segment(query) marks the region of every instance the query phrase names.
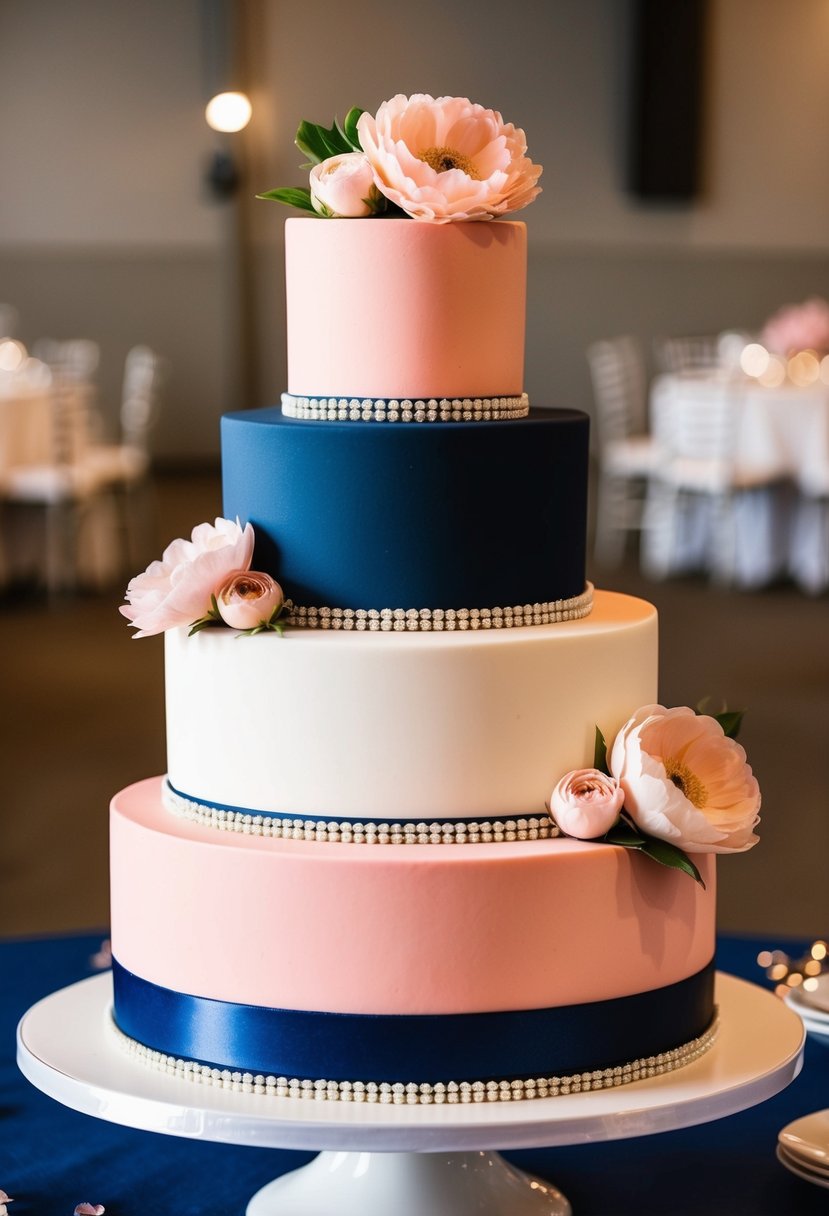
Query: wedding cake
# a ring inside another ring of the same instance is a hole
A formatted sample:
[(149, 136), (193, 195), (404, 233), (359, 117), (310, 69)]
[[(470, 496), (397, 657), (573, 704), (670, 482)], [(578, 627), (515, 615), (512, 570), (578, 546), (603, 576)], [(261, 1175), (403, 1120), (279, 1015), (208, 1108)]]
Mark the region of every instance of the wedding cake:
[[(270, 194), (324, 215), (287, 221), (288, 386), (280, 408), (229, 414), (222, 422), (224, 518), (201, 526), (130, 583), (123, 612), (142, 635), (165, 632), (168, 772), (117, 794), (111, 812), (114, 1021), (126, 1045), (151, 1063), (199, 1081), (286, 1096), (394, 1102), (490, 1101), (545, 1096), (635, 1081), (695, 1059), (714, 1039), (715, 853), (752, 845), (760, 793), (727, 721), (657, 705), (657, 618), (649, 603), (592, 588), (585, 577), (588, 422), (578, 411), (530, 408), (524, 388), (525, 225), (498, 217), (533, 200), (540, 169), (526, 158), (523, 133), (463, 99), (417, 97), (386, 102), (375, 117), (352, 110), (341, 128), (301, 127), (297, 142), (316, 164), (310, 188)], [(394, 162), (405, 143), (418, 165)]]

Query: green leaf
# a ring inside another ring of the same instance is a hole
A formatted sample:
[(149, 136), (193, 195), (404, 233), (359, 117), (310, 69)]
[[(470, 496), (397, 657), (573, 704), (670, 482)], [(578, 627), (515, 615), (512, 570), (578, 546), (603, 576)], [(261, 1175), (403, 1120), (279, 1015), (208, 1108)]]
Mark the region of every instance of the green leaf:
[(745, 711), (741, 710), (739, 711), (725, 711), (716, 715), (712, 715), (722, 728), (726, 737), (736, 739), (741, 726)]
[(353, 107), (347, 114), (342, 126), (342, 132), (344, 137), (348, 142), (353, 150), (358, 151), (362, 151), (357, 131), (357, 123), (364, 110), (358, 107)]
[(594, 756), (594, 768), (604, 773), (609, 774), (607, 763), (607, 748), (606, 741), (599, 727), (597, 725), (595, 731)]
[(201, 618), (191, 623), (188, 635), (190, 637), (207, 627), (216, 624), (216, 621), (214, 617), (208, 614), (208, 615)]
[(648, 843), (648, 839), (637, 831), (627, 819), (621, 817), (605, 835), (602, 839), (607, 843), (626, 848), (638, 850), (644, 850)]
[(303, 120), (298, 128), (295, 140), (296, 145), (308, 158), (311, 164), (317, 164), (333, 156), (350, 152), (354, 150), (346, 135), (339, 129), (336, 122), (329, 128)]
[(257, 195), (258, 199), (272, 200), (316, 214), (311, 199), (310, 189), (302, 187), (294, 188), (279, 188)]
[(666, 841), (653, 838), (647, 838), (645, 845), (642, 849), (642, 853), (665, 866), (677, 869), (689, 875), (705, 889), (705, 884), (696, 866), (684, 851)]

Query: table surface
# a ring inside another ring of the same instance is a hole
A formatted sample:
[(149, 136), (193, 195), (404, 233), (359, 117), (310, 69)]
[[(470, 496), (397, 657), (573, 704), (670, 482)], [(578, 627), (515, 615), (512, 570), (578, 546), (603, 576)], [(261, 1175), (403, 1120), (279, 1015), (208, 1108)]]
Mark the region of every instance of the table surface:
[[(14, 1216), (69, 1216), (81, 1200), (105, 1204), (109, 1216), (135, 1216), (153, 1211), (171, 1216), (197, 1216), (212, 1212), (242, 1213), (249, 1196), (274, 1177), (307, 1161), (313, 1154), (226, 1145), (155, 1135), (99, 1121), (60, 1106), (29, 1085), (15, 1067), (15, 1028), (20, 1016), (40, 997), (94, 972), (90, 960), (102, 940), (97, 936), (0, 942), (0, 959), (6, 995), (0, 1015), (0, 1188), (15, 1198)], [(796, 1117), (829, 1106), (829, 1049), (809, 1039), (803, 1073), (785, 1092), (752, 1110), (695, 1128), (625, 1141), (508, 1153), (511, 1161), (559, 1185), (582, 1216), (691, 1216), (756, 1216), (827, 1212), (825, 1192), (790, 1175), (774, 1158), (778, 1130)], [(758, 949), (779, 947), (797, 954), (803, 943), (723, 937), (718, 948), (718, 968), (766, 984), (756, 960)]]

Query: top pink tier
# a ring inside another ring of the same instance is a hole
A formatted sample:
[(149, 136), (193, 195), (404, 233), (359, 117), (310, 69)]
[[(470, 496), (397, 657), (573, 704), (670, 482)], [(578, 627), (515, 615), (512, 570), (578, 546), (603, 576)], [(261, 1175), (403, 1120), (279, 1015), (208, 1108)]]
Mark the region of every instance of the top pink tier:
[(465, 222), (433, 224), (405, 220), (292, 218), (286, 221), (288, 391), (296, 396), (405, 399), (514, 396), (523, 392), (526, 273), (526, 228), (522, 222)]

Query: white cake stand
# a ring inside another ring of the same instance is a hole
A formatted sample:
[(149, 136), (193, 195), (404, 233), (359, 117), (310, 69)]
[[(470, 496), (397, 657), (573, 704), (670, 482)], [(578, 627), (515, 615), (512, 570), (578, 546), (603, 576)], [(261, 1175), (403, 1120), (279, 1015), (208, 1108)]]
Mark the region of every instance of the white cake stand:
[(674, 1073), (610, 1090), (518, 1102), (414, 1106), (347, 1103), (261, 1096), (202, 1085), (154, 1070), (125, 1052), (111, 1023), (111, 977), (97, 975), (44, 998), (24, 1015), (18, 1029), (18, 1063), (25, 1076), (37, 1087), (68, 1107), (111, 1122), (165, 1134), (240, 1144), (322, 1151), (311, 1163), (268, 1184), (249, 1201), (247, 1216), (445, 1216), (570, 1216), (570, 1203), (553, 1186), (513, 1168), (493, 1150), (581, 1143), (646, 1135), (711, 1121), (762, 1102), (790, 1084), (801, 1068), (804, 1032), (800, 1017), (768, 991), (718, 972), (717, 991), (721, 1028), (716, 1043), (704, 1056)]

